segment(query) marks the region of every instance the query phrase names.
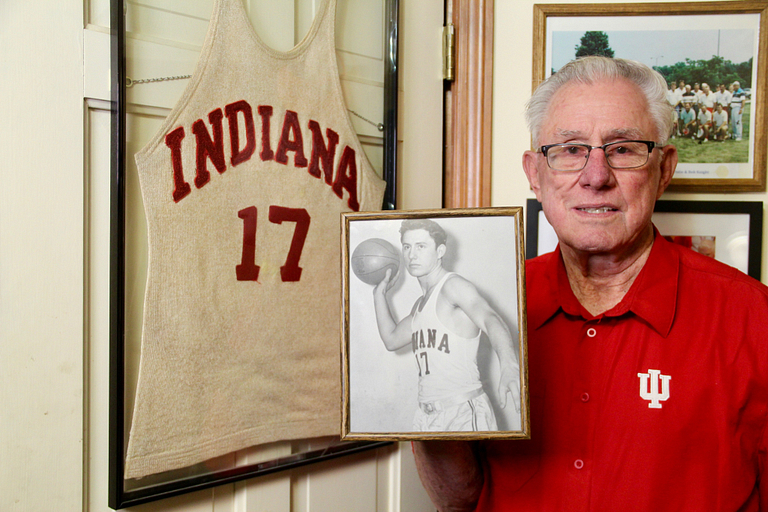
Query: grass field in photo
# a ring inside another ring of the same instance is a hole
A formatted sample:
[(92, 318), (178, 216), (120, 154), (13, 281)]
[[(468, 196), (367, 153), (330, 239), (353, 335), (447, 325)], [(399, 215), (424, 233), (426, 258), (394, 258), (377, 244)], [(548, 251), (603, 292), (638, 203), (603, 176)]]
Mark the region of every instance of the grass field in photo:
[(728, 139), (722, 142), (711, 139), (707, 142), (699, 144), (699, 140), (678, 137), (669, 140), (678, 150), (679, 162), (684, 163), (748, 163), (749, 151), (750, 122), (751, 102), (746, 102), (742, 118), (743, 130), (743, 137), (740, 142), (733, 139)]

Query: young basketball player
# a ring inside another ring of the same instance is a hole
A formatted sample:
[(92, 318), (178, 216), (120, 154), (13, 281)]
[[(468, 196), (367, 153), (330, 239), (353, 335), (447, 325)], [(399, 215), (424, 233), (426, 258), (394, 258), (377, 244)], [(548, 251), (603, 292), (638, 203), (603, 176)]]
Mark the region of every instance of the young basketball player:
[(519, 411), (520, 397), (518, 360), (512, 348), (512, 336), (506, 324), (468, 280), (443, 268), (442, 259), (447, 249), (445, 232), (440, 225), (430, 219), (411, 219), (403, 221), (400, 231), (403, 255), (408, 272), (418, 279), (424, 294), (415, 303), (409, 315), (398, 323), (392, 316), (385, 296), (393, 277), (388, 270), (385, 278), (374, 288), (374, 304), (379, 332), (387, 349), (393, 351), (411, 344), (419, 370), (419, 406), (414, 417), (413, 428), (417, 431), (489, 431), (497, 429), (494, 413), (481, 383), (477, 363), (477, 354), (481, 331), (486, 333), (500, 361), (499, 395), (502, 408), (507, 404), (507, 394), (511, 393), (515, 408)]

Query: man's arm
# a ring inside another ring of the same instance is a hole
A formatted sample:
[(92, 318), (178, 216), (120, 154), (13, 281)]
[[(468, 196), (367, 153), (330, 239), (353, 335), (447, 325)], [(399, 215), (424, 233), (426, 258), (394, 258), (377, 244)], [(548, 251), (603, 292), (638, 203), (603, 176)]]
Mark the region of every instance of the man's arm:
[(513, 338), (506, 324), (498, 314), (479, 293), (473, 284), (461, 277), (457, 276), (446, 281), (443, 291), (447, 300), (461, 309), (472, 321), (479, 328), (486, 333), (491, 344), (499, 359), (500, 371), (498, 394), (501, 407), (505, 407), (507, 402), (507, 393), (511, 393), (516, 411), (520, 411), (520, 382), (519, 363), (513, 348)]
[(439, 512), (461, 512), (474, 510), (482, 490), (483, 484), (483, 472), (475, 452), (477, 444), (466, 441), (414, 441), (413, 445), (416, 464), (422, 483)]
[(398, 323), (394, 318), (390, 310), (386, 295), (387, 290), (391, 287), (390, 281), (391, 277), (391, 270), (387, 270), (385, 278), (379, 284), (375, 286), (373, 291), (374, 301), (374, 306), (377, 322), (378, 330), (387, 350), (394, 351), (410, 343), (411, 341), (411, 314)]

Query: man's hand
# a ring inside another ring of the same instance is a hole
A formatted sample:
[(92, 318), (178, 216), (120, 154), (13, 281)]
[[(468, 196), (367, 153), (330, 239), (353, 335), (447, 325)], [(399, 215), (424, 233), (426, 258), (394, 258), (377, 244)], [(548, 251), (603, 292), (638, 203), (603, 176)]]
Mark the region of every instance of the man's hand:
[(384, 294), (391, 289), (394, 285), (396, 281), (396, 276), (392, 276), (392, 270), (387, 268), (384, 278), (375, 286), (373, 292), (375, 296), (378, 293)]
[(515, 364), (514, 366), (502, 368), (499, 380), (498, 395), (501, 408), (505, 408), (507, 404), (507, 394), (511, 394), (516, 413), (520, 413), (521, 403), (521, 399), (519, 373), (520, 371), (519, 366)]
[(469, 512), (475, 509), (483, 487), (483, 472), (476, 452), (477, 444), (466, 441), (413, 441), (413, 448), (416, 464), (420, 478), (427, 492), (438, 510), (446, 512)]

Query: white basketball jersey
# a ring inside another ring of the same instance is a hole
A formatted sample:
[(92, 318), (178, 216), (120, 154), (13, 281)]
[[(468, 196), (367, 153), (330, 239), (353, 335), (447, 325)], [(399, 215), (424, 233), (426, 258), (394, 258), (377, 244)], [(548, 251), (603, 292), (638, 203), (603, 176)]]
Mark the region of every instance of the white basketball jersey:
[(136, 156), (148, 225), (149, 257), (139, 377), (124, 476), (132, 478), (183, 467), (251, 446), (269, 442), (338, 434), (340, 423), (340, 212), (380, 209), (385, 185), (371, 168), (349, 120), (340, 85), (334, 45), (335, 0), (324, 1), (305, 39), (285, 53), (268, 48), (255, 34), (240, 0), (216, 0), (210, 26), (197, 67), (184, 94), (158, 133)]
[(477, 355), (481, 333), (472, 338), (465, 338), (448, 329), (438, 317), (436, 307), (439, 295), (445, 283), (455, 273), (449, 272), (437, 283), (420, 312), (417, 308), (412, 317), (412, 349), (415, 356), (419, 374), (419, 402), (428, 402), (444, 399), (476, 390), (482, 387), (477, 364)]

